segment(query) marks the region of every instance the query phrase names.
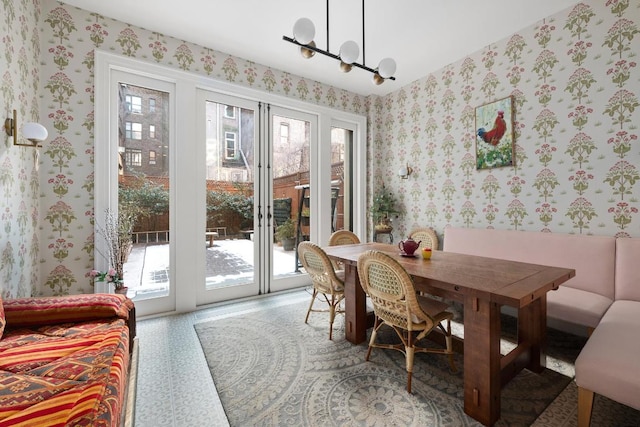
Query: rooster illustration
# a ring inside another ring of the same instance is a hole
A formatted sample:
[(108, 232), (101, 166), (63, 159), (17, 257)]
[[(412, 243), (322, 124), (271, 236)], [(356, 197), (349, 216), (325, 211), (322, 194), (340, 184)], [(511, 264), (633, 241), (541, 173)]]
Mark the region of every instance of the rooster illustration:
[(484, 128), (478, 128), (477, 134), (484, 142), (494, 146), (497, 146), (504, 135), (506, 131), (506, 123), (504, 119), (504, 111), (497, 111), (497, 116), (495, 120), (493, 128), (487, 132)]

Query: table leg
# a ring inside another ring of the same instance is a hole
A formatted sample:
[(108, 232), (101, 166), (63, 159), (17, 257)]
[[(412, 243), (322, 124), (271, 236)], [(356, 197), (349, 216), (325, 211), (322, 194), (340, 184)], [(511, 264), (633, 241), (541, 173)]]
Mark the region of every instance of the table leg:
[(500, 336), (501, 332), (500, 317), (500, 306), (487, 300), (480, 299), (473, 296), (466, 296), (464, 303), (464, 412), (485, 425), (492, 425), (500, 418), (501, 402), (501, 371)]
[(360, 284), (356, 266), (345, 263), (345, 336), (348, 341), (354, 344), (358, 344), (366, 340), (366, 296)]
[(534, 372), (539, 373), (543, 371), (546, 366), (546, 310), (547, 306), (546, 301), (546, 293), (519, 310), (518, 319), (518, 344), (528, 343), (530, 346), (530, 357), (528, 363), (525, 367)]

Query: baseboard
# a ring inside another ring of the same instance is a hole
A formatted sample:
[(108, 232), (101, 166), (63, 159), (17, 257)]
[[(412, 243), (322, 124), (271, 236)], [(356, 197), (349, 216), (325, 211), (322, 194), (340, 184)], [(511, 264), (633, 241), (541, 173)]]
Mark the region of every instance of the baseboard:
[(124, 419), (122, 425), (125, 427), (133, 427), (135, 424), (135, 407), (137, 388), (138, 359), (139, 353), (139, 342), (138, 337), (135, 337), (133, 341), (133, 349), (131, 353), (127, 390), (123, 410)]

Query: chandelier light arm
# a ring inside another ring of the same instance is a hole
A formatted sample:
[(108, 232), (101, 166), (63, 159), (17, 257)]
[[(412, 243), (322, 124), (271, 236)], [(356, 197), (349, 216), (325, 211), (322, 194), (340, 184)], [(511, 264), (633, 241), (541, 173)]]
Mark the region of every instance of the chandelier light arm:
[[(282, 36), (282, 40), (287, 41), (303, 48), (308, 49), (321, 54), (340, 61), (340, 57), (337, 55), (332, 53), (325, 50), (320, 49), (316, 47), (305, 44), (299, 43), (292, 38), (287, 36)], [(361, 68), (370, 72), (371, 73), (377, 74), (377, 71), (372, 68), (365, 65), (354, 62), (352, 65), (355, 67)], [(389, 80), (395, 80), (395, 77), (392, 76), (387, 78)]]
[(359, 53), (359, 49), (356, 43), (350, 40), (343, 43), (340, 48), (340, 54), (337, 55), (330, 52), (329, 39), (330, 28), (329, 21), (330, 16), (329, 4), (329, 0), (326, 0), (326, 23), (327, 39), (326, 50), (318, 48), (313, 40), (315, 35), (315, 28), (312, 21), (307, 18), (299, 18), (294, 25), (293, 30), (294, 37), (283, 36), (283, 40), (287, 41), (300, 47), (300, 53), (307, 59), (312, 57), (316, 52), (334, 59), (340, 61), (340, 69), (344, 72), (349, 72), (353, 66), (367, 71), (373, 73), (373, 82), (377, 85), (381, 84), (386, 80), (396, 80), (394, 76), (396, 69), (396, 62), (391, 58), (383, 58), (376, 69), (366, 66), (365, 55), (365, 0), (362, 0), (362, 44), (363, 48), (362, 55), (362, 63), (356, 63)]
[[(294, 39), (287, 36), (283, 36), (283, 40), (294, 44), (298, 46), (321, 54), (332, 58), (337, 60), (341, 60), (339, 56), (330, 52), (323, 50), (313, 46), (301, 44)], [(357, 67), (375, 74), (377, 74), (376, 70), (365, 65), (355, 62), (350, 65)], [(389, 80), (397, 80), (392, 76), (387, 78)]]

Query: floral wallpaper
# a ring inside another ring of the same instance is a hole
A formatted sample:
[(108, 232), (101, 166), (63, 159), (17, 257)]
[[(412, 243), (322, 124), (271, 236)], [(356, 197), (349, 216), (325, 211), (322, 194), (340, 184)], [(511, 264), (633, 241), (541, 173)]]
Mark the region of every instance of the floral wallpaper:
[[(395, 238), (405, 237), (415, 227), (432, 226), (442, 238), (448, 226), (640, 237), (640, 143), (638, 139), (640, 76), (637, 55), (640, 50), (640, 2), (636, 0), (600, 0), (580, 3), (408, 85), (384, 98), (374, 99), (369, 116), (371, 145), (369, 154), (374, 192), (383, 183), (400, 198), (404, 213), (395, 223)], [(475, 150), (479, 140), (476, 135), (475, 107), (511, 95), (514, 101), (515, 167), (476, 170)], [(395, 171), (407, 163), (415, 170), (408, 180), (399, 180)]]
[[(640, 1), (602, 0), (578, 4), (383, 97), (364, 97), (213, 50), (49, 0), (1, 0), (0, 33), (3, 42), (0, 66), (0, 94), (6, 114), (17, 108), (19, 120), (38, 120), (48, 128), (50, 137), (42, 149), (14, 147), (4, 133), (0, 145), (0, 216), (0, 287), (3, 296), (46, 295), (93, 292), (87, 273), (93, 266), (94, 89), (93, 70), (95, 48), (184, 70), (313, 103), (367, 115), (369, 192), (373, 193), (384, 184), (399, 197), (404, 213), (394, 224), (396, 237), (404, 237), (413, 227), (432, 226), (441, 236), (447, 226), (483, 227), (640, 237), (639, 197), (640, 193), (640, 148), (637, 129), (640, 70), (634, 57), (640, 49)], [(512, 95), (515, 106), (515, 167), (475, 170), (475, 106)], [(408, 180), (399, 180), (395, 171), (407, 163), (415, 170)]]
[(365, 115), (365, 99), (361, 96), (276, 70), (220, 52), (137, 27), (51, 0), (43, 0), (40, 37), (42, 53), (40, 70), (42, 81), (41, 91), (43, 120), (50, 131), (50, 137), (42, 151), (40, 184), (41, 224), (40, 241), (41, 273), (38, 291), (43, 294), (55, 295), (93, 291), (88, 273), (93, 267), (93, 218), (94, 146), (100, 142), (94, 140), (94, 50), (99, 49), (212, 77), (229, 82), (305, 101)]
[(17, 110), (18, 128), (24, 122), (39, 121), (39, 98), (40, 89), (39, 73), (40, 37), (37, 24), (41, 13), (38, 0), (3, 0), (1, 4), (0, 23), (0, 39), (2, 43), (0, 50), (0, 103), (2, 107), (0, 137), (0, 291), (3, 298), (20, 295), (26, 296), (36, 292), (39, 275), (38, 260), (39, 233), (38, 229), (39, 199), (38, 151), (34, 148), (13, 146), (13, 139), (4, 132), (4, 120), (12, 115), (13, 109)]

